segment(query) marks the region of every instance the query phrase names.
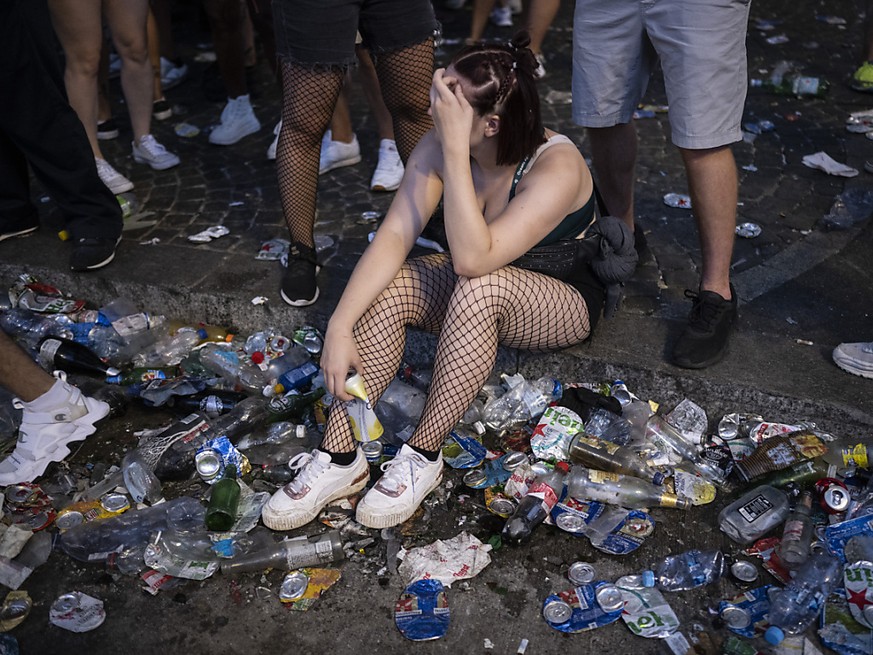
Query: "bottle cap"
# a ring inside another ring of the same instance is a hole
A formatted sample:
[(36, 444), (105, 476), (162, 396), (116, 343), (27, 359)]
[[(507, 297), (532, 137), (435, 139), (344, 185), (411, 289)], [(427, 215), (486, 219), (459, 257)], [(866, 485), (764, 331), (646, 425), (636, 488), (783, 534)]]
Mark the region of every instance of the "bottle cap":
[(764, 634), (764, 637), (767, 642), (772, 645), (778, 645), (783, 641), (785, 637), (784, 633), (781, 629), (776, 626), (770, 626)]
[(566, 461), (561, 461), (556, 464), (555, 468), (561, 472), (561, 473), (566, 474), (569, 472), (569, 465)]
[(204, 340), (208, 338), (208, 332), (203, 328), (198, 328), (197, 333), (198, 337), (202, 340)]
[(653, 476), (652, 481), (654, 485), (661, 486), (664, 482), (667, 476), (662, 471), (657, 471)]
[(252, 362), (259, 365), (259, 364), (263, 363), (265, 357), (263, 352), (259, 351), (255, 351), (250, 355)]
[(641, 574), (642, 583), (645, 588), (651, 588), (655, 586), (655, 578), (653, 570), (644, 570)]

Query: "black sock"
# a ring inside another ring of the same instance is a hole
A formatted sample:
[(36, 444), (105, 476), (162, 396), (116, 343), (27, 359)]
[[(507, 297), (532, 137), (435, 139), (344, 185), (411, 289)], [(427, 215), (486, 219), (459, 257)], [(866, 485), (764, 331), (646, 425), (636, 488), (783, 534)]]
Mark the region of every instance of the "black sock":
[(440, 450), (432, 451), (428, 450), (408, 444), (406, 444), (416, 452), (423, 456), (431, 462), (436, 462), (440, 452)]
[(354, 462), (357, 456), (357, 449), (347, 452), (335, 452), (324, 449), (319, 449), (329, 454), (332, 463), (341, 466), (349, 466)]

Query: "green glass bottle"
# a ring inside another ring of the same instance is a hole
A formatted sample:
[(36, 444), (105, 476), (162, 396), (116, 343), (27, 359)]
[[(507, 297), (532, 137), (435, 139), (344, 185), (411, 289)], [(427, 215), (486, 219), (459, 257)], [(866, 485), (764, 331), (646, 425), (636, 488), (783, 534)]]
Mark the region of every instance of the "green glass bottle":
[(229, 465), (225, 470), (223, 478), (214, 484), (206, 514), (205, 522), (208, 529), (214, 531), (228, 531), (236, 521), (237, 511), (240, 498), (240, 489), (237, 479), (237, 471), (235, 466)]

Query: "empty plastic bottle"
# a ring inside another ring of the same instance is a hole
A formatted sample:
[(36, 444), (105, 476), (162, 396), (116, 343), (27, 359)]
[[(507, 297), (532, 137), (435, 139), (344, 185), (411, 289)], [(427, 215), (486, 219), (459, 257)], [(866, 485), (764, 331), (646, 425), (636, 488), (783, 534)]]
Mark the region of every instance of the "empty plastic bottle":
[(136, 355), (133, 359), (134, 365), (138, 367), (155, 367), (177, 365), (194, 347), (200, 343), (200, 337), (196, 331), (190, 328), (184, 328), (173, 334), (158, 341), (149, 348)]
[(319, 372), (319, 367), (311, 358), (307, 350), (300, 346), (293, 346), (277, 357), (271, 360), (267, 366), (265, 374), (270, 383), (264, 390), (265, 395), (281, 394), (294, 389), (300, 389), (309, 384)]
[(532, 418), (540, 415), (550, 403), (558, 400), (562, 396), (563, 388), (560, 382), (550, 377), (543, 377), (528, 383), (520, 374), (512, 377), (503, 374), (502, 378), (509, 388), (503, 395), (486, 404), (484, 413), (485, 425), (490, 429), (498, 433), (520, 427), (526, 423)]
[[(721, 550), (690, 550), (683, 553), (668, 556), (653, 568), (655, 582), (660, 590), (673, 592), (684, 591), (712, 583), (720, 578), (724, 572), (724, 557)], [(644, 572), (644, 579), (649, 576)]]
[(592, 470), (574, 464), (567, 479), (568, 495), (579, 500), (593, 500), (629, 508), (646, 508), (655, 506), (670, 507), (681, 509), (688, 509), (690, 504), (687, 500), (666, 491), (661, 487), (635, 477), (596, 470)]
[(147, 501), (150, 505), (155, 503), (162, 498), (162, 487), (152, 468), (138, 450), (134, 449), (128, 452), (122, 460), (122, 473), (125, 485), (135, 502), (140, 503)]
[(784, 492), (769, 485), (762, 485), (748, 491), (742, 496), (722, 510), (718, 516), (719, 528), (735, 541), (742, 544), (748, 544), (775, 528), (785, 520), (789, 511), (789, 498)]
[(263, 372), (256, 366), (249, 361), (242, 359), (237, 351), (231, 348), (224, 347), (218, 344), (210, 343), (199, 350), (199, 363), (208, 370), (252, 393), (260, 394), (266, 381)]
[(199, 516), (201, 524), (205, 509), (196, 499), (189, 497), (181, 497), (140, 510), (131, 509), (120, 515), (102, 520), (83, 523), (67, 531), (60, 537), (60, 549), (74, 559), (85, 562), (105, 561), (111, 553), (139, 546), (144, 548), (148, 543), (152, 534), (160, 530), (165, 530), (171, 525), (167, 516), (182, 510), (189, 516)]
[(340, 560), (345, 556), (339, 531), (333, 530), (320, 535), (304, 536), (279, 542), (268, 548), (255, 551), (234, 558), (221, 564), (221, 570), (223, 574), (260, 571), (270, 567), (291, 570), (309, 566), (322, 566)]
[(605, 441), (621, 446), (625, 446), (630, 442), (631, 424), (620, 416), (604, 408), (598, 408), (591, 412), (585, 427), (586, 433)]
[(772, 644), (780, 644), (784, 639), (786, 634), (795, 635), (804, 631), (818, 615), (824, 602), (843, 577), (843, 568), (839, 560), (825, 552), (817, 552), (809, 557), (786, 587), (772, 599), (769, 614), (770, 627), (765, 633), (765, 639)]
[(633, 398), (629, 404), (623, 406), (622, 411), (622, 418), (626, 420), (630, 425), (630, 429), (628, 445), (642, 444), (645, 440), (646, 428), (647, 423), (652, 413), (650, 405), (646, 402)]
[(568, 470), (567, 464), (560, 461), (555, 468), (536, 478), (504, 526), (502, 533), (503, 540), (512, 545), (519, 545), (530, 537), (534, 528), (545, 520), (562, 494), (565, 476)]
[(27, 309), (18, 307), (10, 309), (4, 312), (0, 312), (0, 328), (9, 335), (21, 341), (30, 348), (35, 348), (42, 339), (49, 335), (63, 336), (63, 331), (59, 325), (51, 319)]
[(793, 510), (789, 515), (784, 525), (782, 538), (780, 542), (778, 552), (780, 560), (791, 570), (795, 569), (806, 561), (810, 553), (810, 547), (813, 531), (813, 524), (810, 516), (812, 504), (812, 492), (804, 491)]

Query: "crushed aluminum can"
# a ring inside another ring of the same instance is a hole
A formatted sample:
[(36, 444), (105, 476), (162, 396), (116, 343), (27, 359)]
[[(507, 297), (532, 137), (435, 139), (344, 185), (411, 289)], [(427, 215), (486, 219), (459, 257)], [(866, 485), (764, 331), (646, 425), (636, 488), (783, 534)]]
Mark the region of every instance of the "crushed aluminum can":
[[(608, 625), (618, 620), (622, 613), (623, 600), (619, 591), (612, 583), (599, 582), (594, 584), (582, 585), (546, 598), (543, 607), (543, 616), (549, 626), (563, 633), (578, 633)], [(605, 605), (618, 608), (608, 612), (598, 600), (602, 594)]]
[(209, 484), (214, 483), (223, 476), (225, 468), (231, 465), (235, 466), (239, 478), (251, 471), (251, 465), (248, 460), (230, 441), (225, 435), (206, 442), (197, 452), (195, 456), (195, 466), (202, 479)]
[(189, 235), (187, 238), (188, 241), (194, 243), (207, 243), (224, 236), (228, 235), (230, 231), (226, 226), (220, 225), (216, 225), (205, 229), (195, 234)]
[(752, 621), (751, 613), (746, 609), (736, 605), (729, 604), (720, 610), (719, 616), (728, 628), (732, 630), (744, 629), (750, 625)]
[(847, 510), (851, 501), (851, 497), (847, 487), (843, 482), (834, 478), (825, 477), (817, 481), (815, 485), (815, 489), (820, 498), (820, 503), (824, 510), (829, 514), (837, 514)]
[(476, 489), (480, 488), (484, 488), (487, 482), (487, 475), (484, 470), (480, 468), (476, 468), (468, 471), (463, 477), (463, 481), (466, 486)]
[(304, 594), (309, 584), (309, 578), (303, 571), (295, 571), (287, 574), (281, 584), (279, 592), (279, 599), (283, 602), (290, 602), (301, 598)]
[(71, 592), (62, 595), (55, 600), (50, 609), (49, 619), (52, 624), (67, 630), (78, 633), (90, 631), (98, 627), (104, 622), (106, 615), (102, 601), (81, 592)]
[(517, 451), (513, 451), (504, 456), (502, 465), (505, 470), (509, 471), (513, 471), (525, 462), (529, 462), (527, 455), (523, 452)]
[(663, 201), (665, 205), (676, 208), (692, 209), (691, 197), (685, 194), (673, 193), (668, 193), (663, 196)]
[(442, 583), (435, 579), (420, 579), (407, 586), (395, 603), (394, 615), (395, 623), (403, 636), (412, 641), (424, 641), (438, 639), (446, 634), (449, 626), (450, 612), (447, 595)]
[(512, 499), (501, 493), (495, 491), (490, 487), (485, 489), (485, 503), (488, 510), (493, 513), (503, 518), (509, 518), (515, 510), (516, 504)]
[(60, 515), (55, 521), (55, 525), (59, 530), (64, 531), (77, 526), (83, 523), (85, 519), (81, 512), (73, 510)]
[(130, 502), (124, 494), (112, 492), (106, 494), (100, 499), (100, 503), (104, 510), (113, 513), (120, 513), (130, 508), (131, 507)]
[(762, 233), (762, 228), (758, 224), (750, 222), (745, 222), (736, 226), (735, 231), (736, 235), (742, 238), (746, 238), (748, 239), (757, 237)]
[(564, 623), (572, 616), (572, 609), (569, 604), (561, 600), (556, 599), (546, 603), (543, 607), (543, 616), (548, 623)]
[(746, 560), (737, 560), (731, 565), (730, 570), (733, 577), (738, 581), (746, 584), (755, 582), (758, 578), (758, 572), (757, 568), (753, 563)]
[(29, 614), (32, 608), (33, 604), (32, 600), (26, 591), (15, 590), (9, 592), (0, 607), (0, 632), (7, 632), (22, 623)]
[(290, 245), (288, 240), (279, 238), (275, 238), (262, 243), (255, 258), (256, 260), (265, 261), (275, 261), (280, 259), (283, 255), (287, 255)]
[(595, 571), (592, 565), (586, 562), (577, 561), (570, 565), (567, 575), (569, 581), (577, 586), (588, 584), (594, 581)]
[(205, 480), (211, 480), (214, 478), (219, 477), (222, 469), (221, 457), (216, 451), (209, 449), (198, 452), (195, 457), (195, 466), (199, 475)]
[(597, 603), (604, 612), (610, 613), (622, 610), (624, 603), (622, 595), (620, 591), (614, 584), (607, 583), (596, 586), (595, 596)]
[(375, 224), (383, 216), (383, 212), (369, 210), (361, 212), (360, 218), (358, 221), (359, 224)]

